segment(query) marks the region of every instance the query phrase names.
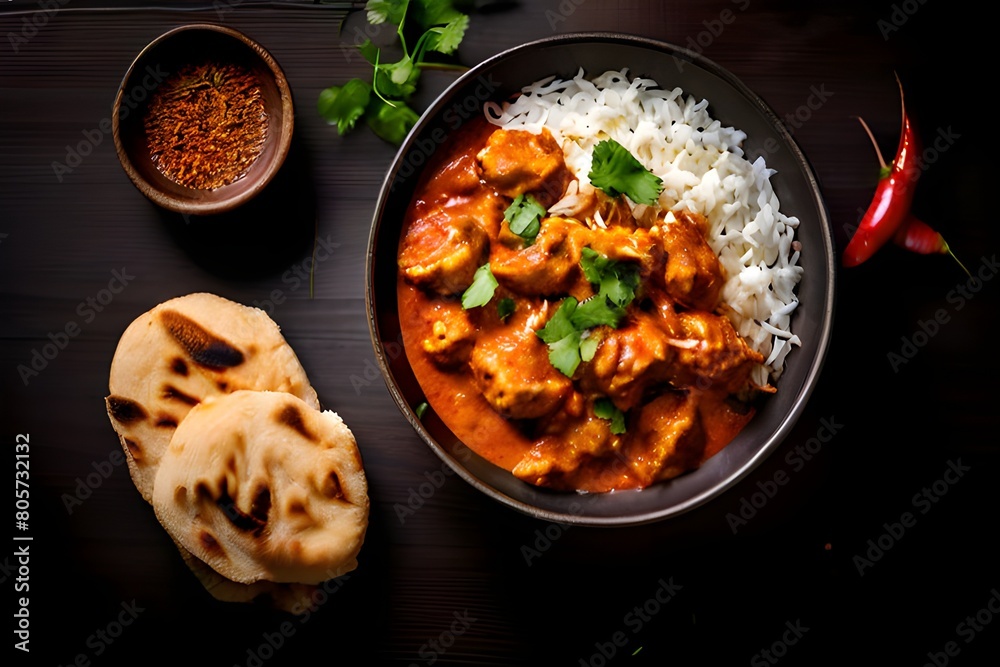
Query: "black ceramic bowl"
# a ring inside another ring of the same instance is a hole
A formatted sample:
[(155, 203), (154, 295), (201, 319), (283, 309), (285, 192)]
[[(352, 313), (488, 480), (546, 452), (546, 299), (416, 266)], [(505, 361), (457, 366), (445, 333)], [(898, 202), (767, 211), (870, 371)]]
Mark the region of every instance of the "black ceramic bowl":
[[(699, 506), (726, 491), (777, 449), (803, 411), (818, 378), (829, 345), (835, 296), (835, 251), (827, 213), (815, 176), (806, 158), (773, 111), (733, 75), (697, 54), (673, 45), (625, 35), (590, 33), (555, 37), (518, 46), (497, 55), (468, 71), (434, 101), (402, 145), (385, 179), (374, 216), (368, 250), (366, 293), (369, 324), (379, 365), (393, 399), (424, 442), (468, 483), (500, 502), (539, 519), (585, 525), (635, 525), (665, 519)], [(744, 150), (749, 160), (764, 153), (769, 167), (778, 171), (771, 180), (784, 212), (801, 220), (795, 237), (803, 244), (799, 263), (804, 272), (797, 291), (800, 301), (791, 325), (803, 344), (790, 352), (775, 395), (769, 396), (748, 426), (728, 446), (697, 470), (639, 491), (586, 495), (552, 491), (527, 484), (469, 451), (430, 409), (419, 419), (414, 409), (424, 401), (423, 393), (399, 345), (400, 331), (396, 293), (397, 253), (404, 216), (416, 188), (421, 164), (455, 129), (458, 108), (481, 106), (485, 92), (493, 101), (502, 101), (534, 81), (553, 75), (571, 79), (582, 67), (589, 76), (627, 67), (630, 75), (654, 79), (664, 88), (680, 87), (688, 94), (709, 101), (712, 116), (747, 133)]]
[[(124, 170), (139, 191), (159, 206), (180, 214), (207, 215), (230, 211), (252, 199), (270, 183), (281, 167), (290, 149), (294, 123), (292, 94), (283, 71), (273, 57), (259, 44), (244, 34), (227, 27), (208, 24), (189, 24), (172, 29), (156, 38), (139, 53), (124, 76), (114, 101), (112, 132), (117, 153)], [(260, 154), (241, 178), (215, 189), (201, 189), (182, 185), (161, 173), (152, 159), (145, 124), (150, 102), (161, 86), (168, 85), (172, 76), (184, 67), (204, 63), (238, 66), (252, 72), (259, 86), (264, 109), (267, 115), (265, 140)]]

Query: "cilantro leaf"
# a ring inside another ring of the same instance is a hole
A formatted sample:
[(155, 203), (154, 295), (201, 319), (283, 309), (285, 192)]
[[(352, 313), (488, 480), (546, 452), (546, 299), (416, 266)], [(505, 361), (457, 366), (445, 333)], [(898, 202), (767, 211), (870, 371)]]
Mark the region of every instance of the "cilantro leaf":
[(466, 15), (453, 7), (453, 0), (414, 0), (414, 5), (410, 8), (412, 18), (421, 26), (426, 29), (436, 26), (448, 24)]
[(497, 313), (501, 320), (505, 320), (516, 311), (516, 303), (513, 298), (508, 297), (500, 300), (497, 305)]
[(566, 297), (545, 326), (535, 333), (546, 343), (555, 343), (573, 333), (577, 332), (576, 328), (573, 324), (571, 318), (577, 307), (578, 301), (573, 297)]
[[(336, 123), (341, 134), (351, 130), (358, 118), (365, 114), (369, 125), (376, 135), (390, 143), (400, 145), (414, 122), (413, 111), (407, 104), (416, 91), (423, 68), (434, 64), (424, 60), (428, 50), (447, 55), (454, 53), (463, 39), (470, 21), (469, 16), (455, 7), (456, 0), (368, 0), (364, 4), (368, 23), (372, 25), (390, 24), (396, 27), (396, 37), (403, 55), (397, 62), (382, 62), (383, 51), (368, 38), (356, 46), (360, 53), (373, 67), (372, 78), (366, 94), (370, 97), (371, 93), (385, 104), (376, 104), (366, 112), (368, 97), (363, 98), (362, 91), (352, 86), (350, 95), (343, 95), (348, 85), (330, 87), (320, 93), (318, 104), (321, 116), (332, 124)], [(412, 50), (408, 45), (408, 36), (419, 34), (419, 38)], [(385, 105), (398, 110), (394, 113), (386, 110)]]
[[(602, 316), (597, 312), (602, 306), (619, 316), (624, 315), (623, 308), (632, 302), (635, 297), (635, 292), (639, 287), (639, 267), (629, 262), (620, 262), (604, 256), (592, 248), (584, 248), (580, 254), (580, 266), (583, 270), (583, 274), (591, 284), (597, 287), (597, 296), (587, 302), (598, 300), (589, 307), (596, 317)], [(604, 301), (597, 299), (597, 297), (604, 297)], [(610, 325), (617, 326), (617, 321)]]
[(355, 123), (364, 113), (371, 97), (371, 86), (360, 79), (355, 78), (340, 86), (329, 87), (321, 92), (318, 102), (318, 108), (320, 115), (330, 123), (337, 125), (338, 133), (342, 135), (353, 129)]
[(599, 293), (580, 304), (573, 314), (572, 322), (580, 331), (603, 325), (616, 328), (625, 314), (623, 309), (610, 303), (605, 295)]
[(626, 314), (625, 308), (634, 300), (636, 290), (640, 284), (638, 267), (631, 263), (613, 260), (587, 247), (582, 250), (580, 264), (588, 280), (597, 287), (597, 294), (581, 303), (573, 297), (567, 297), (543, 328), (535, 332), (550, 348), (550, 363), (570, 378), (581, 361), (591, 361), (601, 340), (592, 334), (593, 329), (600, 326), (618, 327)]
[(448, 55), (454, 53), (463, 39), (470, 20), (467, 15), (461, 14), (444, 26), (429, 28), (430, 35), (426, 46), (427, 50), (434, 51)]
[(591, 332), (587, 332), (581, 335), (580, 350), (580, 354), (582, 361), (587, 362), (593, 359), (600, 341), (598, 337), (594, 336)]
[(549, 361), (555, 368), (568, 377), (572, 377), (582, 359), (580, 349), (582, 338), (581, 331), (572, 323), (572, 317), (577, 308), (577, 300), (573, 297), (567, 297), (550, 319), (546, 326), (536, 331), (536, 335), (549, 345)]
[(572, 377), (581, 362), (580, 349), (580, 334), (575, 332), (559, 340), (549, 344), (549, 358), (550, 362), (555, 368), (568, 377)]
[(415, 92), (417, 82), (420, 76), (420, 71), (409, 57), (405, 56), (395, 63), (380, 63), (376, 65), (373, 81), (374, 89), (378, 95), (384, 99), (389, 98), (402, 101), (407, 99)]
[(532, 244), (540, 230), (540, 221), (547, 211), (531, 194), (520, 194), (515, 198), (510, 206), (505, 210), (504, 217), (508, 222), (511, 232), (523, 238), (528, 245)]
[(479, 267), (476, 271), (474, 275), (473, 281), (463, 294), (461, 301), (464, 309), (468, 309), (485, 305), (491, 300), (493, 296), (498, 283), (487, 263)]
[(368, 0), (365, 6), (367, 13), (367, 19), (370, 24), (377, 25), (388, 22), (397, 25), (403, 20), (408, 6), (408, 0)]
[(591, 170), (588, 177), (593, 185), (613, 197), (624, 194), (635, 203), (652, 205), (656, 203), (663, 187), (661, 179), (647, 169), (624, 147), (613, 139), (598, 142), (593, 151)]
[(609, 398), (603, 397), (596, 400), (594, 404), (594, 413), (597, 417), (611, 421), (610, 430), (613, 434), (625, 434), (626, 428), (624, 414), (621, 410), (617, 408)]
[(371, 100), (366, 117), (366, 122), (376, 135), (389, 143), (400, 144), (412, 128), (419, 118), (418, 114), (411, 108), (403, 102), (396, 102), (395, 106), (391, 105), (376, 97)]

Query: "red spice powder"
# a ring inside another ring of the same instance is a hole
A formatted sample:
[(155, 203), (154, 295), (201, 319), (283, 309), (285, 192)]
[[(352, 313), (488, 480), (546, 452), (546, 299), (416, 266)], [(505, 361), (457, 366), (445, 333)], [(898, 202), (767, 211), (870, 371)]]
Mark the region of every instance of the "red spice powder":
[(261, 154), (266, 139), (268, 119), (259, 82), (251, 70), (236, 64), (203, 63), (184, 67), (168, 78), (159, 86), (151, 98), (145, 119), (145, 129), (151, 157), (160, 172), (176, 183), (193, 189), (212, 190), (230, 184), (243, 177)]

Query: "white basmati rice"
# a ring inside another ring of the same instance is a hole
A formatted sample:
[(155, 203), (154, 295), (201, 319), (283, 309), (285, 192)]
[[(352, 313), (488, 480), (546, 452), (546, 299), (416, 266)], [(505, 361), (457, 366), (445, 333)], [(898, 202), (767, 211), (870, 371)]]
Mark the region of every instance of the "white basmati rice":
[[(629, 77), (625, 68), (588, 79), (582, 69), (572, 80), (549, 77), (525, 87), (515, 101), (501, 105), (489, 101), (484, 109), (488, 120), (497, 126), (540, 133), (545, 126), (564, 148), (567, 164), (579, 181), (549, 212), (554, 214), (592, 187), (588, 180), (593, 148), (600, 141), (612, 137), (664, 182), (658, 205), (663, 211), (687, 209), (704, 215), (710, 222), (709, 240), (728, 276), (721, 295), (735, 328), (751, 347), (765, 356), (765, 363), (756, 369), (752, 379), (761, 386), (780, 377), (791, 346), (802, 344), (789, 325), (798, 302), (795, 289), (802, 276), (798, 251), (792, 246), (799, 219), (782, 214), (770, 180), (775, 170), (768, 169), (762, 156), (751, 163), (745, 158), (741, 145), (747, 135), (735, 128), (724, 126), (709, 114), (707, 100), (697, 101), (679, 88), (664, 91), (654, 80)], [(630, 202), (636, 219), (650, 219), (648, 207)]]

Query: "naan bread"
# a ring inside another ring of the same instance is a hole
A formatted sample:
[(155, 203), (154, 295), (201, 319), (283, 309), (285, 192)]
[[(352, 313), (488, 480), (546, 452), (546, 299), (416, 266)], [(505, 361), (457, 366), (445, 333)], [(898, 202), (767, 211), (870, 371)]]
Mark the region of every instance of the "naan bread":
[(153, 488), (152, 504), (157, 517), (171, 536), (195, 557), (229, 580), (247, 584), (262, 581), (315, 584), (340, 576), (356, 568), (368, 523), (369, 505), (365, 473), (353, 434), (335, 412), (318, 410), (288, 393), (243, 390), (205, 400), (193, 408), (178, 426), (160, 462)]
[(150, 501), (159, 462), (175, 430), (191, 408), (210, 397), (244, 389), (287, 392), (301, 398), (314, 408), (319, 409), (318, 397), (294, 352), (282, 335), (276, 323), (263, 311), (208, 293), (195, 293), (165, 301), (137, 318), (122, 335), (112, 361), (109, 384), (110, 395), (105, 399), (108, 413), (126, 454), (132, 479), (144, 498)]
[(204, 562), (196, 558), (182, 546), (174, 541), (185, 563), (208, 593), (219, 601), (241, 603), (254, 603), (296, 615), (301, 615), (317, 610), (316, 592), (320, 587), (314, 584), (280, 583), (268, 581), (260, 581), (249, 584), (240, 583), (229, 580), (213, 570)]

